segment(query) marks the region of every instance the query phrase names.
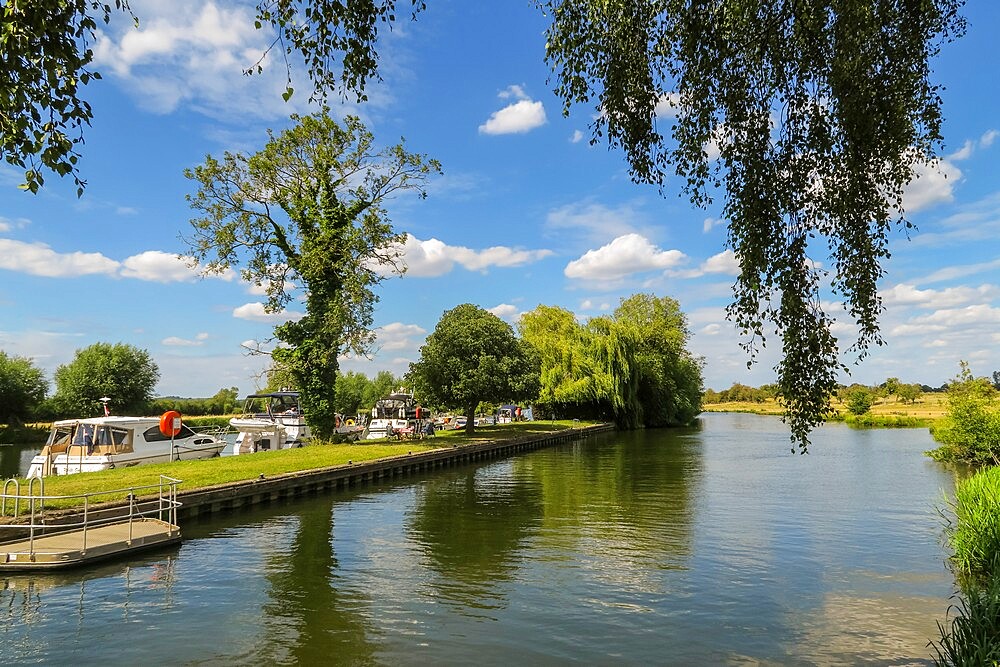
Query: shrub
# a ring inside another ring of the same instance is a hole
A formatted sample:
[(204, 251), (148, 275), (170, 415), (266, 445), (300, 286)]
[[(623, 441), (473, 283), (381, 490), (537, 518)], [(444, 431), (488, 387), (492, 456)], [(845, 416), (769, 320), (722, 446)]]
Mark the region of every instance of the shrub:
[(950, 383), (948, 391), (948, 415), (931, 429), (931, 435), (943, 445), (929, 454), (933, 459), (944, 461), (965, 461), (980, 465), (996, 462), (1000, 449), (1000, 413), (995, 406), (996, 391), (986, 378), (974, 378), (966, 362), (962, 362), (959, 376)]

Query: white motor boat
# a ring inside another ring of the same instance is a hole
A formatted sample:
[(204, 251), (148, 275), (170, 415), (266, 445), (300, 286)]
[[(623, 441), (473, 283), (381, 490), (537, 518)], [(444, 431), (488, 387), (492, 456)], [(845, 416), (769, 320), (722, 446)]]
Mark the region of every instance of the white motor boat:
[(238, 433), (233, 450), (234, 455), (270, 450), (285, 449), (300, 447), (311, 439), (311, 432), (302, 412), (299, 401), (299, 392), (290, 391), (267, 393), (247, 396), (242, 415), (230, 419), (230, 425), (236, 429)]
[(46, 443), (41, 452), (32, 459), (27, 476), (38, 477), (96, 471), (154, 463), (205, 458), (218, 456), (227, 444), (220, 434), (196, 431), (182, 423), (178, 432), (172, 437), (160, 431), (161, 417), (104, 416), (92, 418), (62, 420), (54, 422)]
[(412, 395), (401, 388), (377, 401), (371, 412), (371, 417), (368, 422), (364, 432), (363, 438), (368, 440), (386, 438), (396, 434), (412, 434), (422, 420), (426, 419), (429, 415), (423, 413)]

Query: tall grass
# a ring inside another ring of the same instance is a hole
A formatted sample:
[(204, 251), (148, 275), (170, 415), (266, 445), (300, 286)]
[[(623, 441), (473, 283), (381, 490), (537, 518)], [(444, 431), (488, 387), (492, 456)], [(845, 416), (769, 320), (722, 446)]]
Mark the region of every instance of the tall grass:
[(982, 470), (971, 477), (958, 483), (956, 487), (956, 497), (954, 505), (955, 523), (949, 539), (954, 552), (953, 560), (959, 572), (965, 576), (1000, 575), (1000, 513), (1000, 466)]
[(967, 666), (1000, 665), (1000, 466), (982, 470), (971, 477), (958, 483), (953, 507), (955, 518), (949, 529), (949, 542), (954, 551), (952, 559), (962, 590), (956, 594), (957, 602), (949, 606), (949, 617), (954, 611), (954, 617), (943, 624), (939, 622), (940, 641), (928, 643), (935, 651), (935, 663), (939, 665)]
[(984, 580), (981, 584), (968, 586), (964, 594), (955, 595), (956, 602), (949, 607), (949, 617), (953, 612), (955, 616), (938, 625), (941, 638), (938, 642), (931, 641), (928, 646), (934, 648), (934, 664), (961, 667), (997, 666), (1000, 662), (1000, 577), (994, 575)]

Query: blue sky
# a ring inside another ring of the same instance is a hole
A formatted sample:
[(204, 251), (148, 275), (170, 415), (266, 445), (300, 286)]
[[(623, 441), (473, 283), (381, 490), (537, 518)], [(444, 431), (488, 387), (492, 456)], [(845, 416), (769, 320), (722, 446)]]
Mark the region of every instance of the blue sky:
[[(780, 341), (773, 338), (750, 370), (737, 333), (724, 317), (736, 273), (718, 208), (694, 209), (671, 183), (664, 198), (654, 188), (630, 183), (622, 153), (588, 142), (592, 109), (579, 107), (564, 119), (543, 59), (545, 19), (527, 0), (488, 3), (432, 0), (417, 22), (399, 23), (381, 45), (383, 83), (371, 86), (369, 103), (337, 105), (335, 114), (358, 113), (384, 145), (405, 137), (408, 148), (440, 159), (445, 174), (431, 182), (428, 199), (402, 198), (387, 204), (396, 229), (410, 234), (404, 256), (409, 272), (382, 283), (376, 314), (378, 348), (370, 359), (343, 359), (344, 370), (404, 372), (444, 311), (470, 301), (511, 322), (540, 303), (565, 307), (584, 319), (612, 311), (621, 298), (640, 291), (675, 297), (690, 318), (692, 352), (705, 357), (705, 386), (722, 390), (737, 381), (754, 385), (772, 382)], [(100, 36), (95, 48), (103, 79), (84, 88), (96, 118), (86, 137), (81, 168), (89, 187), (79, 200), (71, 183), (52, 175), (37, 196), (16, 189), (22, 174), (0, 165), (0, 351), (31, 358), (49, 374), (94, 342), (125, 342), (148, 350), (161, 369), (157, 395), (208, 396), (229, 385), (249, 393), (267, 360), (244, 355), (242, 343), (267, 340), (276, 320), (262, 311), (262, 295), (232, 276), (201, 279), (177, 260), (192, 214), (184, 198), (195, 190), (182, 171), (226, 150), (253, 152), (266, 142), (266, 130), (286, 128), (290, 112), (309, 113), (303, 82), (289, 104), (283, 103), (284, 67), (274, 60), (261, 76), (241, 76), (266, 42), (266, 33), (253, 30), (252, 3), (131, 0), (141, 28), (119, 16)], [(994, 35), (1000, 24), (1000, 5), (976, 0), (968, 6), (969, 33), (933, 62), (934, 79), (945, 86), (944, 161), (910, 185), (905, 203), (919, 230), (908, 240), (901, 231), (892, 235), (888, 276), (882, 281), (884, 345), (856, 367), (842, 381), (874, 384), (890, 377), (937, 386), (955, 375), (961, 358), (980, 376), (1000, 369), (1000, 107), (993, 71), (1000, 49)], [(835, 329), (847, 349), (854, 327), (842, 318)]]

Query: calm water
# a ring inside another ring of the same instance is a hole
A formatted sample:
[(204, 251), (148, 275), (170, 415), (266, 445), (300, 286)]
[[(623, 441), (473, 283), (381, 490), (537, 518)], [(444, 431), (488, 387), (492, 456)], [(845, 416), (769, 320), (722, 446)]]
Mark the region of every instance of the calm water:
[(810, 456), (790, 455), (786, 430), (777, 418), (709, 414), (699, 429), (615, 434), (483, 465), (450, 469), (389, 484), (229, 515), (186, 526), (182, 545), (124, 564), (110, 564), (69, 574), (0, 579), (0, 663), (127, 665), (425, 664), (736, 664), (924, 664), (953, 590), (937, 511), (954, 486), (950, 473), (921, 455), (933, 445), (926, 430), (857, 431), (835, 424), (816, 431)]

